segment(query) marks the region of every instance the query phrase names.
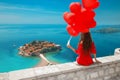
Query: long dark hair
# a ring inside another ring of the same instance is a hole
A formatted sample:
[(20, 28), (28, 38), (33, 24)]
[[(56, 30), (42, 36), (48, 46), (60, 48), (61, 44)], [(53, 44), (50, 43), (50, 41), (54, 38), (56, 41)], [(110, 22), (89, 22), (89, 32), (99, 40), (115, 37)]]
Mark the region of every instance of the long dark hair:
[(83, 46), (83, 50), (86, 52), (89, 52), (91, 47), (92, 41), (91, 35), (90, 32), (86, 32), (88, 33), (81, 33), (81, 38), (80, 43), (82, 40), (83, 44), (82, 42)]

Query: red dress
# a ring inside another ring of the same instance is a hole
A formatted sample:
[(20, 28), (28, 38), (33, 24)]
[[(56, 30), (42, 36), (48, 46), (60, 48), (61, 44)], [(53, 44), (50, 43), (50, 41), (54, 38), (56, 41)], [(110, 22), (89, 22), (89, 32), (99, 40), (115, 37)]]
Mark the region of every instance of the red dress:
[(76, 54), (78, 54), (78, 56), (76, 60), (78, 64), (86, 66), (88, 66), (94, 63), (91, 56), (91, 52), (92, 54), (96, 54), (96, 49), (94, 43), (92, 41), (92, 45), (90, 51), (88, 53), (84, 53), (82, 46), (83, 47), (82, 43), (81, 42), (78, 46), (78, 49), (76, 50)]

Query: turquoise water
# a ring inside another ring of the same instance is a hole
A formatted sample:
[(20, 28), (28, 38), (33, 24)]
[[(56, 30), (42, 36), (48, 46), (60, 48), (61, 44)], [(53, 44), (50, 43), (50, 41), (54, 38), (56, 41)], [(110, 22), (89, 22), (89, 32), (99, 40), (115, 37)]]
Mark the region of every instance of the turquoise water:
[[(40, 63), (40, 58), (34, 57), (23, 57), (19, 55), (18, 54), (18, 50), (16, 49), (20, 48), (18, 47), (26, 43), (28, 43), (34, 40), (45, 40), (53, 42), (62, 46), (62, 51), (60, 52), (48, 54), (45, 56), (49, 59), (47, 60), (54, 61), (59, 63), (63, 63), (75, 61), (77, 55), (67, 48), (66, 47), (67, 40), (68, 40), (70, 36), (69, 35), (66, 31), (66, 25), (44, 25), (36, 24), (30, 25), (26, 24), (22, 25), (16, 24), (11, 25), (3, 24), (5, 25), (0, 25), (0, 62), (0, 72), (5, 72), (22, 69), (33, 67), (38, 64), (39, 61)], [(118, 47), (120, 47), (120, 32), (114, 33), (105, 34), (99, 33), (92, 32), (96, 29), (107, 27), (110, 27), (108, 26), (97, 26), (96, 28), (91, 31), (92, 33), (92, 37), (96, 45), (97, 51), (97, 56), (100, 57), (104, 56), (111, 55), (114, 53), (114, 49)], [(77, 37), (73, 37), (71, 41), (71, 45), (76, 48), (79, 40), (79, 36)], [(111, 25), (111, 27), (115, 27), (115, 25)]]

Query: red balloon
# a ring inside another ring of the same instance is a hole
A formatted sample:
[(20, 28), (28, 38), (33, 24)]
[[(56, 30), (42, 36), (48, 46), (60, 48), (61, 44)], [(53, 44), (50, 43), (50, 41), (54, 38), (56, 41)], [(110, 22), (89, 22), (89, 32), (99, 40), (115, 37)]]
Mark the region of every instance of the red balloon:
[(84, 8), (89, 9), (94, 9), (98, 7), (100, 3), (99, 4), (98, 0), (82, 0), (82, 1)]
[(63, 15), (64, 20), (69, 24), (71, 25), (75, 23), (75, 19), (74, 21), (75, 17), (75, 14), (73, 13), (65, 12)]
[(81, 11), (81, 4), (78, 2), (74, 2), (70, 4), (70, 11), (74, 13), (80, 13)]
[(72, 36), (77, 36), (79, 33), (74, 30), (71, 25), (68, 25), (67, 28), (68, 33)]
[(83, 24), (87, 27), (85, 28), (94, 28), (96, 25), (96, 21), (93, 19), (87, 21)]
[(80, 14), (76, 14), (75, 18), (75, 22), (78, 23), (82, 22), (83, 18), (83, 17), (82, 13), (78, 13)]
[(95, 17), (95, 12), (91, 10), (84, 10), (83, 12), (82, 10), (82, 15), (84, 18), (82, 19), (90, 19)]
[(89, 28), (86, 28), (84, 29), (80, 32), (85, 33), (89, 32)]
[(95, 5), (94, 10), (96, 7), (97, 9), (100, 4), (100, 2), (97, 2), (93, 5)]
[(74, 2), (70, 4), (70, 11), (72, 12), (65, 12), (63, 16), (64, 18), (64, 19), (68, 24), (67, 28), (66, 28), (69, 34), (73, 36), (76, 36), (80, 33), (78, 32), (82, 32), (84, 33), (89, 32), (90, 27), (91, 28), (94, 28), (96, 25), (96, 21), (94, 20), (95, 14), (96, 13), (92, 10), (98, 7), (99, 5), (99, 4), (98, 0), (82, 0), (83, 6), (82, 8), (81, 5), (79, 2)]
[(78, 25), (77, 28), (77, 30), (75, 31), (80, 32), (88, 32), (89, 29), (86, 25), (82, 24), (83, 25)]
[(78, 34), (79, 32), (80, 27), (81, 28), (79, 24), (75, 24), (70, 26), (77, 32)]
[[(72, 26), (72, 27), (75, 31), (79, 33), (80, 32), (88, 32), (89, 31), (89, 27), (88, 27), (82, 23), (83, 24), (77, 24), (74, 26)], [(80, 21), (80, 23), (81, 23), (81, 22)]]
[(91, 21), (90, 28), (92, 28), (96, 27), (97, 24), (95, 20), (94, 19)]

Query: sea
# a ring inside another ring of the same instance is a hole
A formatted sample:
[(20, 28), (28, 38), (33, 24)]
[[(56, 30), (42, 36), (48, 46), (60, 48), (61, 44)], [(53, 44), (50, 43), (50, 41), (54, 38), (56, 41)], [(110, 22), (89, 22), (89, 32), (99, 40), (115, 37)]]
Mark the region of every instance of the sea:
[[(46, 58), (50, 61), (59, 63), (60, 64), (70, 62), (74, 62), (76, 59), (77, 55), (69, 49), (66, 46), (67, 42), (70, 37), (66, 30), (66, 24), (0, 24), (0, 73), (23, 69), (35, 67), (41, 60), (39, 57), (24, 57), (19, 55), (18, 52), (18, 48), (23, 45), (27, 43), (29, 43), (36, 40), (54, 42), (55, 44), (59, 44), (62, 48), (63, 49), (59, 52), (47, 53), (45, 54)], [(120, 48), (120, 32), (116, 31), (118, 32), (109, 33), (95, 32), (97, 30), (111, 27), (114, 28), (120, 29), (120, 25), (99, 25), (95, 27), (97, 28), (91, 29), (91, 32), (92, 38), (96, 46), (97, 52), (97, 57), (101, 57), (106, 56), (113, 55), (116, 48)], [(77, 45), (80, 39), (80, 35), (76, 36), (78, 37), (72, 37), (70, 44), (75, 48), (77, 48)]]

